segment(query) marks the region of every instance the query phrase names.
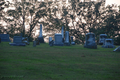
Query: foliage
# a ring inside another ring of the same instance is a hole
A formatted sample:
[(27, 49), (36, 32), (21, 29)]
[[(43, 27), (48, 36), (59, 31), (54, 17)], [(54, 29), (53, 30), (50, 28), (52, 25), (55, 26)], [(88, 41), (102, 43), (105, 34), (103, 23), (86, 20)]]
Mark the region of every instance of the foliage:
[[(40, 2), (34, 1), (36, 2), (30, 1), (31, 2), (24, 1), (20, 2), (16, 1), (15, 4), (11, 4), (11, 6), (15, 6), (15, 9), (11, 10), (8, 10), (7, 12), (8, 16), (9, 16), (13, 17), (13, 21), (12, 21), (14, 26), (15, 23), (13, 22), (16, 22), (16, 26), (19, 27), (20, 31), (17, 32), (19, 33), (23, 33), (23, 37), (24, 36), (27, 34), (29, 38), (34, 36), (32, 35), (34, 34), (32, 34), (36, 25), (38, 25), (38, 23), (42, 23), (38, 21), (42, 18), (44, 18), (44, 16), (46, 16), (47, 11), (46, 7), (46, 3), (44, 2)], [(29, 25), (29, 27), (27, 27), (27, 29), (25, 24)]]
[(7, 28), (6, 30), (2, 28), (1, 27), (2, 31), (6, 31), (8, 33), (13, 35), (16, 34), (23, 33), (29, 37), (33, 37), (35, 34), (36, 30), (40, 29), (39, 28), (39, 24), (43, 24), (44, 28), (43, 28), (47, 36), (54, 36), (54, 33), (60, 33), (61, 31), (61, 27), (64, 26), (64, 31), (69, 31), (70, 36), (74, 36), (76, 41), (75, 42), (79, 44), (84, 44), (85, 38), (85, 34), (89, 32), (92, 32), (96, 34), (97, 43), (99, 40), (99, 35), (102, 34), (107, 34), (108, 36), (108, 38), (112, 38), (115, 40), (115, 44), (119, 44), (119, 38), (120, 32), (119, 34), (120, 28), (120, 24), (119, 26), (120, 20), (120, 9), (119, 12), (116, 10), (115, 11), (116, 6), (114, 5), (109, 5), (105, 7), (105, 3), (104, 1), (98, 2), (93, 1), (89, 2), (81, 2), (78, 0), (71, 0), (71, 1), (67, 3), (64, 0), (62, 3), (58, 1), (50, 1), (40, 2), (36, 0), (30, 0), (29, 2), (25, 1), (24, 2), (20, 2), (16, 1), (15, 4), (10, 4), (10, 6), (14, 6), (16, 8), (12, 10), (8, 10), (6, 16), (13, 17), (11, 18), (6, 18), (2, 19), (7, 23), (8, 23)]

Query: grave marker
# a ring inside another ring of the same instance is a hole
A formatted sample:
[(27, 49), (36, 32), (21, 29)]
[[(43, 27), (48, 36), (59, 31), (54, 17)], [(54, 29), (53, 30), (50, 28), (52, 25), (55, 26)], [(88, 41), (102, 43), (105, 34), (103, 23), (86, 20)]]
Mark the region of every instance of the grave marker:
[(12, 46), (25, 46), (26, 44), (22, 42), (22, 37), (20, 36), (14, 36), (13, 41), (13, 43), (8, 43)]
[(66, 31), (65, 34), (65, 40), (64, 45), (69, 46), (70, 45), (69, 38), (69, 31)]
[(40, 24), (40, 31), (38, 39), (40, 43), (44, 43), (44, 39), (42, 35), (42, 24)]
[(52, 46), (53, 46), (54, 42), (52, 39), (52, 37), (49, 37), (49, 45)]
[(73, 36), (71, 36), (71, 44), (74, 45), (75, 45), (75, 42), (73, 40)]
[(57, 46), (63, 46), (64, 44), (63, 43), (62, 34), (55, 34), (55, 38), (54, 45)]
[(120, 53), (120, 46), (118, 47), (112, 51), (115, 51), (113, 52), (119, 51)]
[(36, 47), (36, 41), (33, 41), (33, 47)]
[(105, 48), (115, 48), (114, 44), (114, 40), (109, 38), (110, 39), (105, 39), (105, 41), (102, 47)]
[(61, 31), (63, 41), (64, 43), (64, 26), (62, 26), (62, 30)]
[(105, 40), (107, 37), (107, 35), (105, 34), (100, 34), (99, 39), (99, 44), (102, 45), (103, 45)]
[(97, 46), (95, 40), (95, 34), (90, 32), (91, 33), (87, 33), (86, 35), (84, 47), (87, 48), (92, 48), (97, 49)]

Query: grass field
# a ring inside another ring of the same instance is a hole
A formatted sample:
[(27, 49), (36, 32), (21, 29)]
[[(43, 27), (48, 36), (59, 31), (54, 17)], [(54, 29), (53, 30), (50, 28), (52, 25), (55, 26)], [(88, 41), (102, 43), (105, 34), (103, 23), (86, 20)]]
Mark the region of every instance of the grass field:
[(55, 46), (51, 47), (47, 44), (41, 44), (35, 47), (34, 48), (31, 42), (31, 44), (24, 47), (22, 46), (11, 46), (7, 43), (9, 42), (3, 42), (1, 43), (0, 44), (0, 80), (120, 80), (120, 52), (113, 52), (114, 49), (110, 48), (101, 48), (101, 46), (98, 46), (98, 49), (93, 49), (83, 48), (83, 45), (67, 46)]

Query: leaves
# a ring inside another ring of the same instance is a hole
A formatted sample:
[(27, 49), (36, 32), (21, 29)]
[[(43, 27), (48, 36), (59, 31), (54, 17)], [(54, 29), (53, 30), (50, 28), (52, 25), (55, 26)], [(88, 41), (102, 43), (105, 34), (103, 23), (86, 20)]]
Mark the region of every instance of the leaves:
[[(50, 32), (49, 31), (54, 33), (59, 32), (61, 31), (61, 27), (64, 26), (64, 29), (70, 31), (70, 35), (73, 35), (76, 39), (77, 40), (81, 42), (79, 43), (84, 43), (84, 40), (85, 34), (89, 32), (90, 31), (94, 32), (97, 36), (98, 35), (102, 33), (106, 33), (110, 36), (114, 37), (114, 32), (117, 31), (118, 33), (119, 29), (120, 31), (118, 23), (120, 22), (120, 12), (118, 12), (114, 9), (112, 8), (115, 6), (108, 6), (106, 7), (102, 5), (104, 3), (102, 2), (93, 2), (95, 1), (89, 2), (80, 2), (77, 0), (71, 0), (71, 2), (67, 3), (63, 2), (62, 5), (59, 1), (57, 2), (48, 1), (46, 2), (37, 2), (37, 0), (34, 1), (32, 0), (28, 2), (17, 2), (17, 0), (15, 4), (12, 4), (16, 7), (15, 8), (14, 10), (8, 10), (7, 12), (7, 16), (9, 16), (13, 18), (14, 19), (4, 19), (9, 25), (13, 22), (12, 26), (10, 27), (15, 26), (19, 27), (20, 30), (18, 31), (22, 31), (25, 23), (26, 24), (30, 25), (27, 27), (30, 28), (26, 30), (26, 33), (28, 33), (29, 37), (32, 35), (33, 31), (36, 31), (35, 26), (36, 28), (39, 24), (43, 24), (44, 25), (44, 29), (46, 32)], [(16, 20), (16, 24), (15, 22)]]

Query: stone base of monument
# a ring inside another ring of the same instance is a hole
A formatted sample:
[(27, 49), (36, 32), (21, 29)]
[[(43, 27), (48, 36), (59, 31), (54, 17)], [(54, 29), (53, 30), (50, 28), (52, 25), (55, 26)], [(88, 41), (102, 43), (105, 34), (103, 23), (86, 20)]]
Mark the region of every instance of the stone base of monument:
[(26, 44), (24, 43), (8, 43), (12, 46), (26, 46)]
[(65, 46), (70, 46), (70, 43), (64, 43)]
[(52, 45), (57, 46), (64, 46), (64, 44), (62, 43), (55, 43)]
[(84, 45), (84, 48), (88, 48), (97, 49), (97, 45), (95, 44), (93, 45)]
[(71, 42), (71, 45), (75, 45), (75, 42)]
[(44, 40), (43, 35), (42, 37), (38, 37), (38, 39), (40, 43), (44, 43)]
[(120, 46), (118, 47), (112, 51), (115, 51), (113, 52), (119, 51), (120, 53)]
[(111, 44), (107, 44), (109, 45), (104, 45), (101, 47), (106, 48), (115, 48), (115, 46)]
[(64, 44), (54, 44), (54, 46), (64, 46)]

